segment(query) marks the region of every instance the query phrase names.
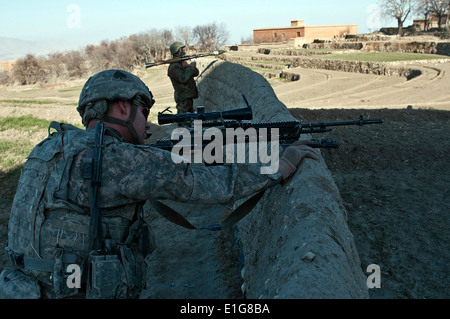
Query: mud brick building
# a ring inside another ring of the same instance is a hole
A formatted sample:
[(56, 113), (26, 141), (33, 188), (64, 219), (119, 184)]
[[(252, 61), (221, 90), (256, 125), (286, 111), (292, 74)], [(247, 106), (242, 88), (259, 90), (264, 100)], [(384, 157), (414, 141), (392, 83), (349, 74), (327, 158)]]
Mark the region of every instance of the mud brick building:
[(291, 27), (264, 28), (253, 29), (253, 39), (254, 43), (273, 43), (287, 41), (293, 39), (303, 40), (305, 42), (311, 42), (315, 39), (331, 39), (339, 37), (345, 37), (346, 35), (358, 33), (358, 27), (356, 24), (344, 25), (330, 25), (308, 26), (304, 25), (304, 20), (291, 20)]
[[(418, 18), (413, 20), (413, 25), (416, 31), (422, 31), (431, 29), (436, 28), (444, 28), (450, 26), (450, 20), (449, 13), (444, 13), (441, 17), (441, 18), (439, 22), (439, 17), (434, 14), (430, 17), (428, 19), (422, 18)], [(439, 24), (440, 21), (440, 25)]]

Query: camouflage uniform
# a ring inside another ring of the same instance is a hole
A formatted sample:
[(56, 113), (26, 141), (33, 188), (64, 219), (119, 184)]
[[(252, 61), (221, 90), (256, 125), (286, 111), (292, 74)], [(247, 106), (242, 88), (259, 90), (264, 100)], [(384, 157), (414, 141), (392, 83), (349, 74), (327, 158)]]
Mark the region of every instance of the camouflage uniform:
[(184, 68), (181, 63), (173, 63), (169, 65), (168, 72), (168, 76), (170, 77), (174, 90), (174, 98), (177, 104), (178, 113), (193, 113), (193, 99), (198, 98), (198, 92), (194, 78), (199, 75), (199, 71), (197, 68), (193, 69), (189, 67)]
[[(86, 173), (86, 164), (90, 159), (95, 137), (95, 127), (82, 130), (70, 125), (52, 122), (51, 126), (56, 130), (34, 148), (24, 165), (10, 214), (7, 250), (13, 266), (0, 273), (0, 298), (37, 298), (42, 297), (61, 298), (75, 296), (80, 291), (67, 288), (64, 273), (68, 264), (80, 264), (83, 270), (82, 283), (86, 283), (87, 297), (96, 298), (95, 287), (89, 287), (91, 261), (102, 258), (96, 265), (101, 268), (105, 259), (91, 252), (88, 239), (90, 218), (89, 180)], [(103, 147), (102, 178), (100, 190), (100, 208), (102, 219), (103, 232), (108, 235), (114, 251), (119, 251), (119, 257), (111, 267), (103, 269), (109, 276), (117, 279), (111, 293), (103, 292), (101, 297), (120, 298), (135, 298), (145, 286), (145, 253), (140, 248), (145, 246), (147, 238), (143, 237), (143, 223), (140, 214), (145, 201), (166, 199), (189, 203), (228, 203), (280, 182), (280, 174), (260, 175), (260, 166), (254, 165), (193, 166), (185, 163), (175, 164), (169, 152), (148, 146), (125, 143), (115, 129), (106, 128)]]
[[(179, 113), (193, 113), (193, 99), (196, 99), (198, 96), (198, 92), (194, 77), (198, 77), (200, 71), (196, 68), (187, 67), (183, 67), (181, 62), (178, 63), (170, 63), (168, 70), (168, 75), (171, 80), (174, 90), (174, 98), (176, 103), (177, 103), (176, 107)], [(179, 52), (178, 50), (184, 47), (183, 43), (176, 42), (171, 45), (171, 53), (176, 57)]]

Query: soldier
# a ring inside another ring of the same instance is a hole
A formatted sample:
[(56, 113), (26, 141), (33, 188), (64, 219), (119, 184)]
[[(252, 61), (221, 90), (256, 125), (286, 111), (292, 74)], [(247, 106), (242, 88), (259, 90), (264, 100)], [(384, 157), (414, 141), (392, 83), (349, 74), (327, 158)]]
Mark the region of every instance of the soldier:
[[(221, 166), (192, 166), (186, 163), (174, 164), (171, 153), (143, 144), (149, 126), (147, 119), (154, 100), (148, 88), (137, 76), (125, 71), (112, 69), (100, 72), (89, 78), (81, 92), (77, 109), (87, 130), (83, 130), (67, 124), (54, 122), (49, 126), (56, 130), (33, 149), (24, 165), (10, 214), (7, 245), (6, 249), (11, 265), (0, 273), (0, 298), (136, 298), (145, 287), (146, 279), (145, 257), (152, 252), (151, 230), (143, 217), (143, 206), (146, 201), (169, 199), (189, 203), (227, 203), (250, 195), (289, 178), (304, 158), (317, 158), (317, 152), (306, 146), (297, 144), (287, 148), (280, 159), (279, 172), (272, 175), (261, 175), (257, 164), (233, 164)], [(77, 281), (68, 282), (74, 272), (69, 266), (79, 267), (82, 272)]]
[[(168, 76), (170, 77), (174, 90), (174, 99), (177, 104), (176, 107), (179, 113), (193, 113), (193, 100), (198, 97), (198, 92), (194, 78), (199, 75), (199, 71), (196, 66), (196, 62), (192, 62), (189, 64), (185, 61), (181, 61), (179, 62), (170, 64), (168, 70)], [(170, 47), (170, 52), (174, 58), (181, 57), (185, 55), (184, 49), (185, 45), (180, 42), (173, 42)]]

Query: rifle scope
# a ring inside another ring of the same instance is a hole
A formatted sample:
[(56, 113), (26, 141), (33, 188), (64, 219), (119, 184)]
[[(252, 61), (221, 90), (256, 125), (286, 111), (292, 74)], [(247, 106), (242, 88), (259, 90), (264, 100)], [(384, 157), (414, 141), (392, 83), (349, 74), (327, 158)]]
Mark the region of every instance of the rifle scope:
[(175, 123), (187, 123), (191, 122), (195, 120), (210, 121), (217, 120), (235, 120), (239, 121), (252, 119), (252, 111), (251, 107), (233, 109), (224, 111), (205, 112), (203, 106), (199, 106), (201, 107), (197, 107), (197, 112), (193, 113), (173, 114), (158, 113), (158, 124), (162, 125), (166, 124)]

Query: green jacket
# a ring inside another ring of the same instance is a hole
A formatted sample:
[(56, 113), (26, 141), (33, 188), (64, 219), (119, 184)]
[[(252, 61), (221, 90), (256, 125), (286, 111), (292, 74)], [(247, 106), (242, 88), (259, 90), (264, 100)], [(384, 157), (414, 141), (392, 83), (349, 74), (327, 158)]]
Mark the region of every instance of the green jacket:
[(199, 75), (199, 71), (197, 68), (193, 69), (189, 67), (185, 68), (182, 67), (181, 63), (173, 63), (169, 65), (168, 72), (168, 76), (170, 77), (174, 90), (174, 98), (176, 103), (181, 102), (190, 99), (194, 99), (198, 97), (198, 92), (194, 78)]

